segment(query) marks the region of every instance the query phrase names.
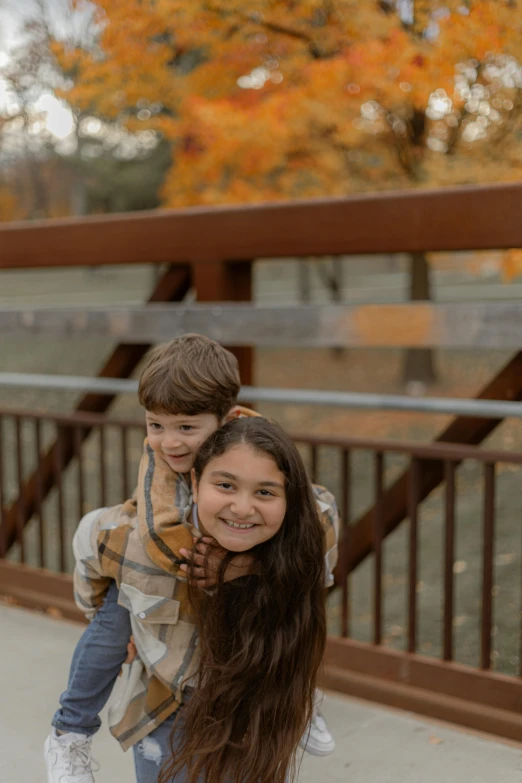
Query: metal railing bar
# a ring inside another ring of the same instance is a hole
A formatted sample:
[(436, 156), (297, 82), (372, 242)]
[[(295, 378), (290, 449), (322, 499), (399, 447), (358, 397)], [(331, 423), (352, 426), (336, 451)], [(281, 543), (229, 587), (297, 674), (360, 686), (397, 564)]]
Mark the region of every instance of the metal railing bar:
[(62, 428), (57, 425), (56, 434), (56, 441), (54, 451), (55, 483), (57, 491), (57, 516), (59, 535), (59, 556), (60, 570), (65, 573), (66, 567), (65, 525), (64, 508), (63, 483), (63, 441)]
[(120, 427), (121, 466), (122, 495), (125, 499), (129, 497), (129, 474), (127, 456), (128, 458), (128, 428), (124, 425)]
[(382, 519), (383, 505), (383, 490), (384, 456), (382, 452), (375, 452), (374, 459), (375, 504), (373, 518), (374, 540), (374, 550), (375, 554), (374, 565), (374, 605), (373, 609), (374, 619), (374, 644), (380, 645), (382, 637), (382, 554), (383, 528)]
[[(522, 464), (522, 453), (513, 451), (485, 450), (478, 446), (471, 446), (454, 443), (434, 442), (426, 444), (408, 441), (394, 441), (359, 438), (348, 438), (336, 436), (306, 435), (299, 433), (289, 433), (295, 442), (301, 444), (324, 446), (334, 446), (343, 448), (400, 453), (427, 459), (458, 461), (472, 459), (482, 462), (493, 462)], [(77, 412), (69, 414), (62, 414), (1, 407), (0, 415), (30, 417), (64, 425), (94, 427), (105, 423), (117, 426), (125, 426), (145, 432), (145, 423), (138, 420), (118, 419), (110, 419), (104, 414)]]
[(101, 507), (105, 507), (107, 503), (107, 492), (106, 469), (106, 431), (104, 423), (99, 429), (99, 446), (98, 450), (99, 470), (100, 500)]
[(35, 452), (37, 468), (37, 482), (35, 506), (35, 512), (38, 520), (39, 542), (39, 565), (45, 568), (45, 524), (43, 510), (43, 492), (41, 466), (41, 460), (42, 456), (41, 451), (42, 420), (37, 419), (33, 419), (34, 433)]
[(454, 600), (454, 578), (453, 571), (455, 554), (455, 464), (449, 460), (445, 464), (445, 522), (444, 545), (444, 579), (443, 612), (443, 660), (450, 662), (453, 658), (453, 622)]
[(74, 452), (77, 462), (77, 483), (78, 491), (77, 495), (78, 521), (84, 516), (84, 499), (85, 493), (83, 459), (82, 447), (83, 439), (83, 433), (81, 427), (75, 425), (74, 430)]
[[(289, 389), (243, 386), (239, 395), (239, 400), (291, 404), (322, 405), (358, 409), (422, 412), (436, 414), (498, 419), (509, 418), (522, 418), (522, 403), (490, 400), (465, 400), (457, 398), (439, 398), (431, 397), (415, 398), (405, 395), (394, 395), (297, 389)], [(0, 372), (0, 387), (20, 387), (106, 394), (137, 393), (138, 381), (131, 379), (105, 378), (89, 378), (78, 376), (13, 373)]]
[(408, 602), (408, 652), (412, 653), (416, 651), (417, 635), (417, 593), (418, 537), (418, 507), (420, 472), (418, 459), (412, 457), (408, 479), (408, 507), (409, 525)]
[(350, 631), (350, 586), (349, 582), (350, 578), (347, 562), (350, 544), (350, 528), (351, 498), (351, 455), (349, 449), (343, 449), (342, 454), (342, 479), (341, 484), (342, 488), (341, 503), (341, 528), (340, 535), (344, 545), (341, 556), (342, 560), (340, 566), (342, 589), (341, 624), (341, 635), (348, 638)]
[(17, 539), (20, 545), (20, 563), (25, 564), (25, 547), (23, 505), (24, 501), (23, 460), (23, 451), (21, 427), (22, 418), (16, 415), (15, 420), (16, 463), (16, 477), (18, 488), (18, 493), (20, 500), (16, 522)]
[(491, 637), (493, 610), (493, 599), (492, 595), (493, 583), (494, 530), (495, 526), (495, 465), (487, 462), (484, 466), (484, 521), (482, 606), (481, 649), (481, 668), (485, 670), (489, 669), (491, 665)]

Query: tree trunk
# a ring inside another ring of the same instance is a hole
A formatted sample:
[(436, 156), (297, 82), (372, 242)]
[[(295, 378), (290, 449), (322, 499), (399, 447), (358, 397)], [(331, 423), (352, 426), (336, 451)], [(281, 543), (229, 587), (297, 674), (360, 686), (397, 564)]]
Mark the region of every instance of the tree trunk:
[[(406, 350), (403, 373), (403, 379), (406, 384), (411, 386), (412, 391), (422, 392), (424, 387), (431, 385), (436, 381), (436, 374), (434, 362), (434, 350), (426, 348), (418, 348)], [(427, 301), (431, 300), (429, 266), (424, 253), (415, 253), (410, 255), (410, 301)]]

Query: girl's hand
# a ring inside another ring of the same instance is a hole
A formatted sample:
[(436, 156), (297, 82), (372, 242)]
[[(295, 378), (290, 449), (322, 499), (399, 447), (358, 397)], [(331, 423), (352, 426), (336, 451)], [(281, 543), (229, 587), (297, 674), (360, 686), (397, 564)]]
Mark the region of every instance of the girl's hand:
[[(217, 545), (214, 539), (208, 537), (204, 537), (196, 541), (195, 551), (191, 552), (185, 549), (180, 549), (180, 554), (187, 560), (191, 561), (193, 565), (192, 569), (194, 576), (192, 584), (203, 589), (213, 587), (217, 584), (217, 578), (222, 560), (228, 554), (227, 550)], [(227, 567), (224, 574), (224, 581), (228, 582), (243, 576), (254, 573), (254, 561), (251, 555), (237, 554)], [(180, 569), (188, 576), (189, 564), (181, 564)]]

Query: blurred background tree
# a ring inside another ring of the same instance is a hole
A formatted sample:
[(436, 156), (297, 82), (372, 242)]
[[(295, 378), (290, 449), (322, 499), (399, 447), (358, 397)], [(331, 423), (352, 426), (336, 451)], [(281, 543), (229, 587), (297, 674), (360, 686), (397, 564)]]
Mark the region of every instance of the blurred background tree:
[(345, 194), (355, 190), (519, 178), (522, 164), (521, 145), (510, 143), (520, 138), (521, 97), (522, 13), (517, 0), (448, 0), (428, 2), (381, 0), (254, 0), (247, 6), (238, 0), (187, 3), (182, 0), (98, 0), (92, 18), (100, 33), (91, 47), (53, 46), (64, 72), (73, 77), (73, 86), (65, 94), (72, 106), (120, 123), (133, 132), (151, 128), (172, 143), (175, 153), (161, 192), (165, 205), (181, 206)]

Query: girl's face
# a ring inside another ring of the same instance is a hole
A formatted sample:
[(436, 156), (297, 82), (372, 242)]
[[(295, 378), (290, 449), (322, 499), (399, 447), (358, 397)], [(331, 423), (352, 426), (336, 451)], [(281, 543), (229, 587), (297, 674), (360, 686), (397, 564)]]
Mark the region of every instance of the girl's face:
[(281, 528), (286, 512), (285, 478), (272, 458), (265, 453), (257, 451), (247, 444), (237, 444), (228, 449), (225, 453), (211, 460), (206, 466), (197, 485), (193, 473), (193, 488), (194, 500), (198, 505), (198, 517), (203, 533), (212, 537), (225, 549), (236, 552), (245, 551), (273, 537)]

